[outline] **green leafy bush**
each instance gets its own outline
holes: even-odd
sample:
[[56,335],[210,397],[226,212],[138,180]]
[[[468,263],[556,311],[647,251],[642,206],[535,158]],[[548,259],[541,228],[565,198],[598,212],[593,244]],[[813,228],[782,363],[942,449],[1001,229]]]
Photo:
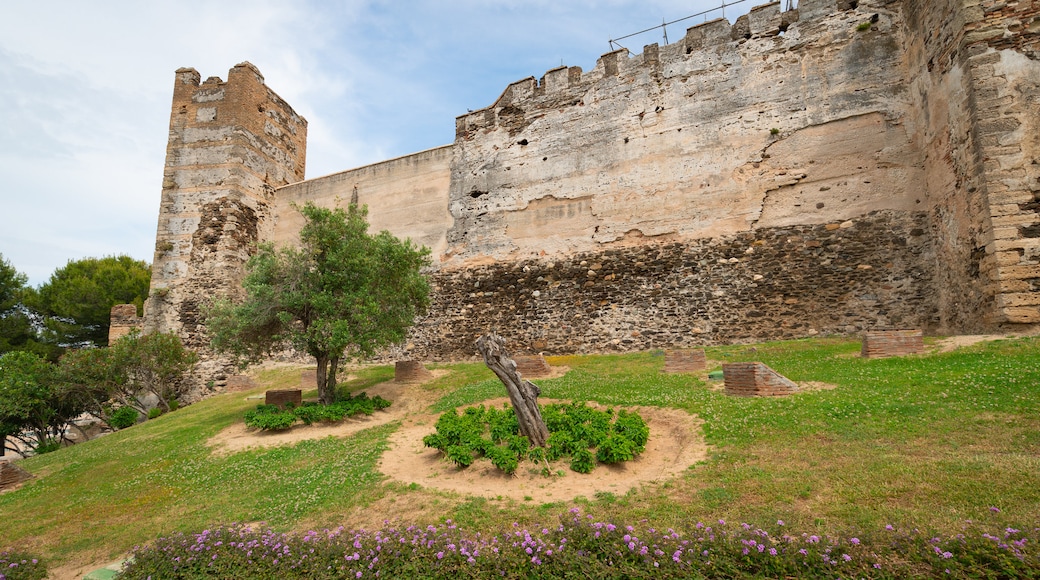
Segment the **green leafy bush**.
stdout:
[[115,410],[109,415],[108,424],[113,428],[118,430],[133,426],[138,421],[138,412],[130,406],[124,406]]
[[249,411],[245,414],[246,426],[263,430],[283,430],[291,428],[298,420],[308,425],[317,422],[336,422],[357,414],[371,415],[374,411],[384,409],[390,406],[390,402],[378,396],[370,397],[363,392],[326,406],[308,401],[297,407],[289,405],[283,410],[273,405],[258,405],[256,409]]
[[548,405],[541,411],[550,433],[545,448],[531,447],[529,441],[519,433],[519,423],[511,407],[504,405],[502,409],[487,408],[482,405],[465,409],[461,413],[456,409],[443,413],[435,425],[436,432],[423,437],[424,445],[441,451],[458,466],[465,467],[482,457],[506,473],[514,473],[523,459],[537,463],[560,460],[571,456],[570,469],[582,473],[590,473],[597,462],[614,463],[630,460],[643,451],[649,436],[649,429],[638,414],[620,410],[615,417],[614,410],[601,411],[590,407],[584,402],[573,403]]
[[162,409],[158,407],[150,409],[147,415],[148,420],[155,419],[162,415]]

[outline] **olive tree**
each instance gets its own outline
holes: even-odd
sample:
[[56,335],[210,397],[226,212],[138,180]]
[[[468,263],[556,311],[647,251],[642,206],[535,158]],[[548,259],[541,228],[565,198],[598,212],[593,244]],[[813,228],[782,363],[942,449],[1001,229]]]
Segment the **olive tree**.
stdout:
[[205,317],[214,350],[233,355],[243,364],[259,360],[273,349],[289,347],[314,357],[317,363],[317,381],[320,401],[326,405],[335,401],[336,374],[340,360],[370,357],[377,349],[402,341],[416,316],[424,313],[429,303],[429,286],[420,269],[429,264],[429,249],[415,247],[410,240],[399,240],[388,232],[368,234],[367,209],[351,203],[346,210],[321,208],[309,203],[297,208],[307,220],[300,233],[299,245],[276,248],[270,244],[261,245],[246,265],[245,299],[238,303],[218,298],[206,309]]

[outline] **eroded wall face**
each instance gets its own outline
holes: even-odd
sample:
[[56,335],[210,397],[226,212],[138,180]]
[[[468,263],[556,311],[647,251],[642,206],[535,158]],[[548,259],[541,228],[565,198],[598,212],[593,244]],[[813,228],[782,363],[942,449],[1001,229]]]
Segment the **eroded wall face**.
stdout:
[[256,67],[245,62],[231,69],[226,82],[214,76],[201,83],[199,74],[193,69],[177,70],[150,293],[145,309],[145,330],[177,333],[187,345],[203,354],[203,365],[220,366],[219,361],[210,359],[199,313],[205,302],[217,296],[239,293],[244,264],[255,250],[258,241],[271,236],[270,205],[275,187],[300,180],[304,177],[306,122],[265,85]]
[[971,332],[1005,324],[1036,324],[1040,318],[1040,141],[1040,2],[960,2],[906,2],[907,56],[914,102],[912,123],[925,155],[927,187],[938,261],[936,290],[942,319],[941,328],[952,332]]
[[323,207],[345,207],[352,202],[367,206],[371,234],[386,229],[398,238],[411,240],[417,245],[429,247],[435,257],[441,256],[446,248],[446,234],[453,221],[448,211],[448,195],[452,154],[452,146],[444,146],[395,159],[279,188],[276,192],[273,207],[273,227],[271,240],[278,244],[298,243],[298,234],[304,223],[303,216],[293,207],[311,203]]
[[759,8],[732,26],[723,19],[692,28],[684,40],[664,47],[650,45],[636,58],[622,51],[603,56],[591,72],[563,68],[548,72],[539,84],[532,79],[511,85],[493,107],[459,118],[451,187],[452,228],[447,234],[449,266],[603,250],[619,244],[646,242],[649,237],[682,240],[710,238],[765,228],[842,221],[878,210],[919,211],[924,207],[925,163],[905,124],[910,100],[905,81],[901,16],[897,5],[861,1],[857,10],[839,10],[834,2],[791,24],[792,13],[781,14],[778,3]]

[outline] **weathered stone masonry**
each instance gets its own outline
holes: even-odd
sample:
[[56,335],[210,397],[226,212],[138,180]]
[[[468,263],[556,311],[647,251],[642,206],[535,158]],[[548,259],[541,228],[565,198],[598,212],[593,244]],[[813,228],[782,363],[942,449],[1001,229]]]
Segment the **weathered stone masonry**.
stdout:
[[802,337],[818,333],[856,333],[866,328],[932,325],[939,319],[931,289],[933,256],[926,215],[879,212],[849,223],[777,228],[685,243],[649,244],[594,253],[580,253],[557,261],[527,260],[435,273],[432,315],[420,321],[412,332],[417,356],[437,358],[473,357],[473,336],[492,329],[503,333],[514,352],[566,353],[641,350],[743,341]]
[[177,331],[194,348],[205,346],[197,306],[212,295],[237,292],[242,266],[259,240],[294,244],[300,223],[290,204],[310,201],[325,206],[366,203],[374,227],[419,240],[434,248],[433,307],[409,337],[409,356],[440,359],[473,356],[473,339],[491,329],[508,336],[511,352],[564,353],[687,347],[714,343],[899,328],[955,333],[1040,324],[1040,6],[1038,0],[858,0],[801,0],[797,9],[783,12],[779,2],[758,6],[732,24],[721,19],[694,26],[675,44],[604,54],[591,70],[563,66],[510,85],[491,106],[458,117],[454,144],[312,180],[303,180],[306,122],[266,87],[257,69],[246,63],[233,68],[226,83],[214,77],[201,84],[194,69],[178,70],[150,299],[145,309],[148,328]]

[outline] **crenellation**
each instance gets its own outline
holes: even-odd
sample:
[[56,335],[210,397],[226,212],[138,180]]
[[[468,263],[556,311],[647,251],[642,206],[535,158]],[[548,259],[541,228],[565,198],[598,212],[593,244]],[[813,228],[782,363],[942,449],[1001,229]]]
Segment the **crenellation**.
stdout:
[[782,22],[780,4],[779,0],[777,1],[754,7],[748,12],[748,31],[752,38],[777,36],[781,33]]
[[732,27],[728,21],[722,17],[711,21],[688,28],[684,39],[685,53],[688,54],[695,51],[704,49],[726,43],[730,42]]

